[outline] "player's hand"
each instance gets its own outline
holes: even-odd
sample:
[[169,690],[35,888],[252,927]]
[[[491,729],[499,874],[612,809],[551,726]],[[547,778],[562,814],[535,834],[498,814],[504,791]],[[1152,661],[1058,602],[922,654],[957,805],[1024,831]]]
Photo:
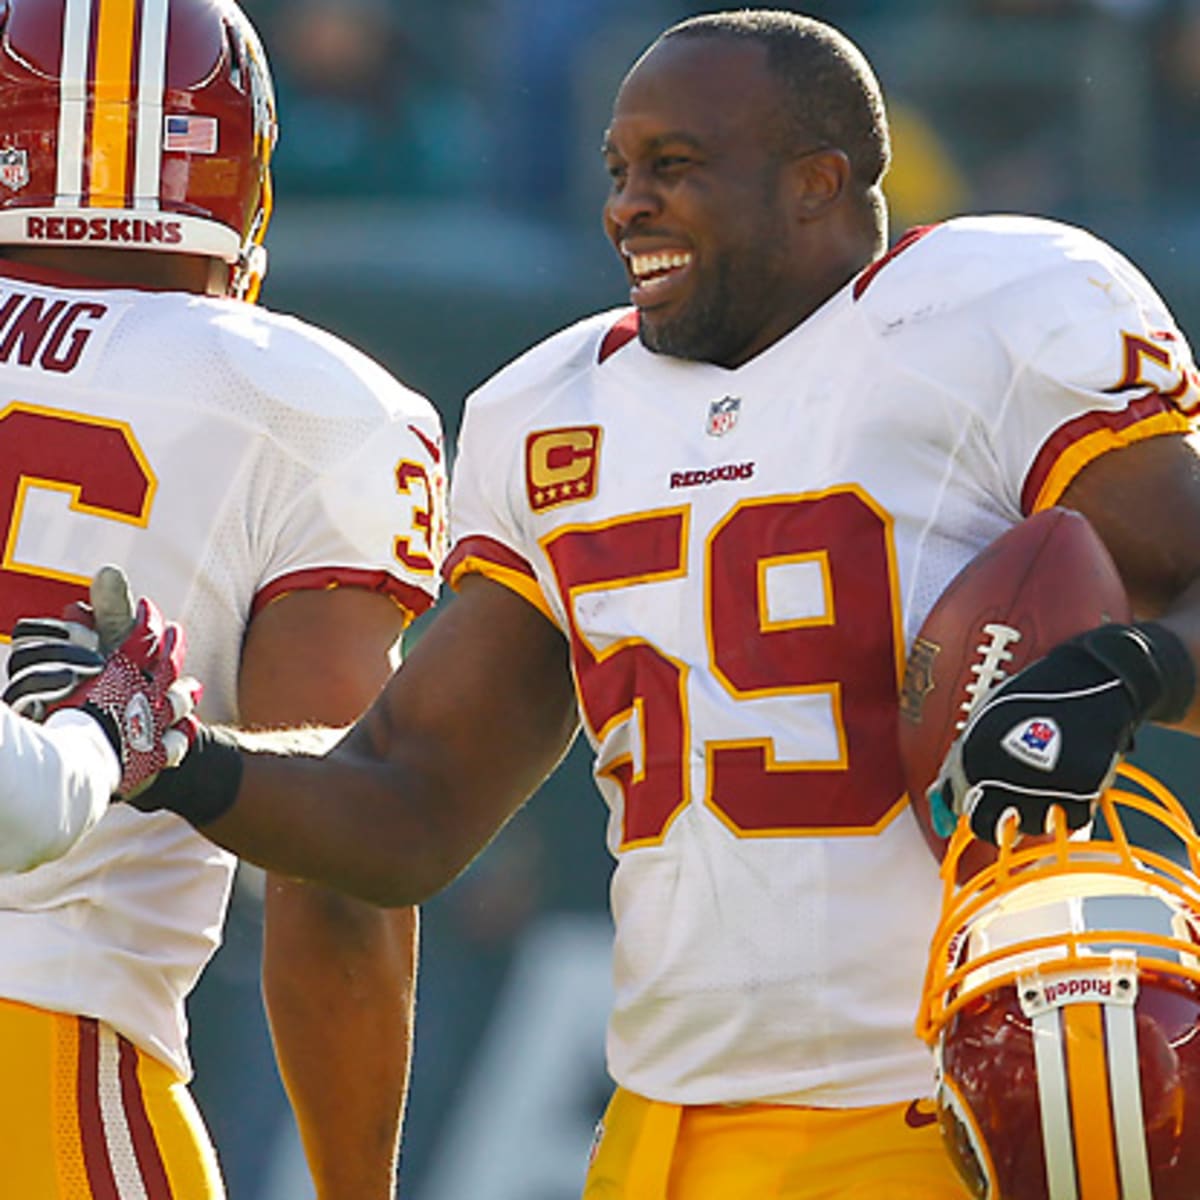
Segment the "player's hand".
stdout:
[[11,634],[11,652],[6,664],[7,685],[2,697],[20,716],[41,722],[80,686],[103,670],[105,660],[130,632],[134,623],[134,603],[128,580],[119,566],[103,565],[90,583],[89,601],[75,601],[65,607],[61,618],[26,617],[18,620]]
[[99,649],[99,638],[94,629],[76,620],[45,618],[20,618],[13,627],[11,651],[6,664],[7,683],[2,699],[20,715],[39,722],[84,684],[98,676],[104,668],[105,660]]
[[92,582],[89,604],[69,605],[62,619],[22,618],[13,629],[14,647],[8,663],[9,683],[3,696],[18,712],[41,719],[58,708],[73,707],[90,713],[104,729],[122,766],[117,795],[128,798],[147,786],[163,768],[178,766],[195,737],[197,724],[192,712],[203,691],[198,681],[182,674],[186,642],[180,625],[165,622],[152,602],[144,598],[134,606],[126,579],[117,567],[103,567]]
[[1196,688],[1191,657],[1179,637],[1162,626],[1150,623],[1134,625],[1106,625],[1067,641],[996,688],[977,709],[951,749],[929,794],[936,833],[946,837],[964,812],[976,837],[998,844],[1002,824],[1015,812],[1021,834],[1037,835],[1050,832],[1050,809],[1060,805],[1070,830],[1087,825],[1101,792],[1110,784],[1120,757],[1132,748],[1135,731],[1146,720],[1177,722],[1188,711]]
[[192,714],[203,690],[197,680],[182,674],[186,642],[181,625],[165,622],[152,602],[143,597],[137,603],[133,628],[107,659],[102,672],[71,695],[69,703],[86,711],[100,722],[117,752],[123,770],[116,794],[124,799],[136,795],[165,768],[178,766],[196,736],[197,722]]
[[90,585],[89,601],[75,601],[64,608],[62,619],[34,617],[19,618],[11,634],[11,652],[6,664],[7,685],[1,698],[20,715],[41,722],[76,690],[103,670],[105,660],[128,635],[134,625],[134,603],[127,578],[118,566],[104,565],[97,572]]

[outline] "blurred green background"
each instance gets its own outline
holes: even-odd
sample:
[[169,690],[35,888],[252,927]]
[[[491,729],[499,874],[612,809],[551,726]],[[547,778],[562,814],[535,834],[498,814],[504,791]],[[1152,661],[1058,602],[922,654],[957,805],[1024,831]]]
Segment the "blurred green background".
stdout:
[[[267,46],[279,93],[282,138],[276,160],[277,203],[263,303],[327,327],[377,358],[438,405],[453,439],[464,396],[494,370],[547,333],[595,309],[624,303],[624,279],[599,231],[605,182],[598,151],[614,88],[633,58],[667,23],[717,6],[649,0],[246,0]],[[786,7],[831,20],[856,40],[872,59],[893,108],[895,164],[889,184],[894,233],[963,211],[1024,211],[1085,224],[1131,256],[1152,278],[1193,338],[1200,327],[1200,289],[1194,264],[1200,247],[1200,4],[1193,0],[844,0]],[[565,765],[468,873],[426,909],[416,1057],[400,1192],[410,1200],[572,1200],[582,1179],[590,1129],[605,1099],[603,1016],[608,1001],[605,816],[578,745]],[[259,1000],[260,883],[254,871],[240,873],[226,941],[191,1002],[197,1095],[218,1143],[233,1200],[307,1200],[312,1194],[273,1064]],[[1191,799],[1198,757],[1191,741],[1153,731],[1144,736],[1138,756]]]

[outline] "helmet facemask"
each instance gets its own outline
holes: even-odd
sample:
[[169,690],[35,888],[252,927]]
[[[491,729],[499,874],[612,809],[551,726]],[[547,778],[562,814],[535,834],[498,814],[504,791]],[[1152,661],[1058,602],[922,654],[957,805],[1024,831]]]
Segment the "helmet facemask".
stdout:
[[1005,830],[997,860],[958,887],[958,863],[972,839],[962,822],[943,861],[943,911],[932,949],[917,1031],[936,1052],[940,1117],[945,1141],[973,1196],[1009,1200],[1181,1200],[1200,1196],[1200,840],[1183,806],[1150,775],[1123,765],[1121,786],[1104,793],[1096,832],[1070,835],[1060,820],[1049,842],[1018,844],[1013,826]]

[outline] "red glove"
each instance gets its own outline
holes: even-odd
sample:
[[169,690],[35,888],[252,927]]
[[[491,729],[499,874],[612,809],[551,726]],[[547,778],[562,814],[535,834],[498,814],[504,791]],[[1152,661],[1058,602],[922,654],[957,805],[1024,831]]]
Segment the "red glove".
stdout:
[[196,735],[198,724],[191,714],[203,691],[199,681],[182,674],[186,643],[181,625],[165,622],[155,605],[145,597],[138,600],[133,628],[108,658],[104,671],[71,694],[66,704],[83,709],[100,722],[118,754],[123,772],[116,794],[126,799],[147,786],[164,769],[181,763]]

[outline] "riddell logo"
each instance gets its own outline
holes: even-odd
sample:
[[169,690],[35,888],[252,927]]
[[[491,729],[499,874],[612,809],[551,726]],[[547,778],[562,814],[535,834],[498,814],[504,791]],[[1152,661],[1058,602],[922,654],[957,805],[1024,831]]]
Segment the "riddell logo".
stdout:
[[1055,1005],[1074,1000],[1101,999],[1111,997],[1113,989],[1112,980],[1107,978],[1096,978],[1080,977],[1045,983],[1044,991],[1045,1000],[1048,1005]]
[[171,220],[151,220],[140,218],[94,217],[90,218],[29,216],[26,220],[26,236],[33,241],[64,242],[92,242],[148,246],[157,244],[178,245],[183,239],[181,222]]

